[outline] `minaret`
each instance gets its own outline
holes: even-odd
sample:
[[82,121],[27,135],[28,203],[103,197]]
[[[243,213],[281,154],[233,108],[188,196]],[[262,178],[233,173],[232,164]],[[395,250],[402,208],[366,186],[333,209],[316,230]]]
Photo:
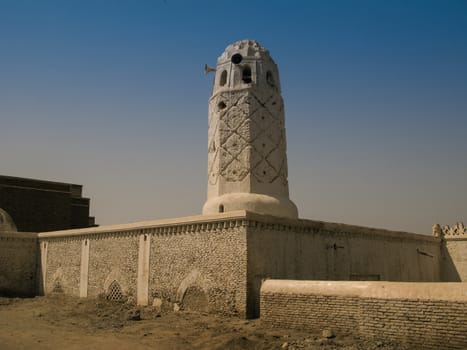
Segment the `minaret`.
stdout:
[[208,214],[238,210],[246,210],[263,214],[293,218],[298,218],[296,205],[289,199],[283,100],[281,96],[278,70],[268,51],[253,40],[242,40],[228,46],[218,59],[212,94],[209,103],[208,159],[208,189],[207,200],[203,208],[203,214]]

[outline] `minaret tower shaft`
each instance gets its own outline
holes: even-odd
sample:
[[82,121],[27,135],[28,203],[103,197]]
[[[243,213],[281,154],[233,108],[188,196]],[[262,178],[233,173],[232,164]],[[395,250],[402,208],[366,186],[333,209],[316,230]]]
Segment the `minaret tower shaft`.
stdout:
[[283,99],[281,98],[278,70],[268,51],[252,40],[242,40],[228,46],[218,59],[212,93],[209,103],[208,160],[208,191],[207,200],[203,208],[203,214],[208,214],[238,210],[243,210],[283,217],[298,218],[297,207],[289,198]]

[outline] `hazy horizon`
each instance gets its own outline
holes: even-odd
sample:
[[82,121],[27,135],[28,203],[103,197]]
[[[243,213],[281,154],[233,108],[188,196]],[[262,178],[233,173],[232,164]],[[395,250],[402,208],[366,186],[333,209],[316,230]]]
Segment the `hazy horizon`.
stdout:
[[207,165],[207,113],[213,75],[203,75],[203,64],[213,65],[226,46],[238,40],[254,39],[267,48],[278,65],[285,106],[290,197],[297,205],[302,218],[429,234],[433,223],[450,224],[467,220],[467,3],[463,1],[238,1],[231,3],[216,1],[10,1],[0,0],[0,42],[2,49],[0,71],[0,174],[82,184],[85,196],[91,198],[91,215],[102,225],[200,214],[206,197]]

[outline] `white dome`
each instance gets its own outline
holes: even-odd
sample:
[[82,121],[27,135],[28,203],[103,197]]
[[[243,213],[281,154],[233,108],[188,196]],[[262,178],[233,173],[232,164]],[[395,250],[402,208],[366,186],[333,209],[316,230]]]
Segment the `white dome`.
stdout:
[[227,46],[223,53],[218,59],[218,64],[220,64],[231,60],[233,56],[240,54],[244,58],[267,59],[271,59],[269,52],[256,41],[254,40],[241,40]]

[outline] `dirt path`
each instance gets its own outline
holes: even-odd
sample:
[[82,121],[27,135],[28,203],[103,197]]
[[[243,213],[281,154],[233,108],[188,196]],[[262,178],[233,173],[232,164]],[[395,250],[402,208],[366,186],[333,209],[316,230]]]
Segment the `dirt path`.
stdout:
[[117,304],[101,300],[72,298],[59,295],[46,297],[37,297],[32,299],[0,298],[0,350],[35,349],[69,349],[130,350],[151,349],[288,349],[334,349],[357,350],[378,349],[391,350],[407,348],[392,344],[376,341],[364,341],[341,335],[331,339],[323,339],[320,334],[305,333],[283,329],[274,329],[262,326],[260,320],[245,320],[185,311],[157,313],[149,308],[137,309],[126,304]]

